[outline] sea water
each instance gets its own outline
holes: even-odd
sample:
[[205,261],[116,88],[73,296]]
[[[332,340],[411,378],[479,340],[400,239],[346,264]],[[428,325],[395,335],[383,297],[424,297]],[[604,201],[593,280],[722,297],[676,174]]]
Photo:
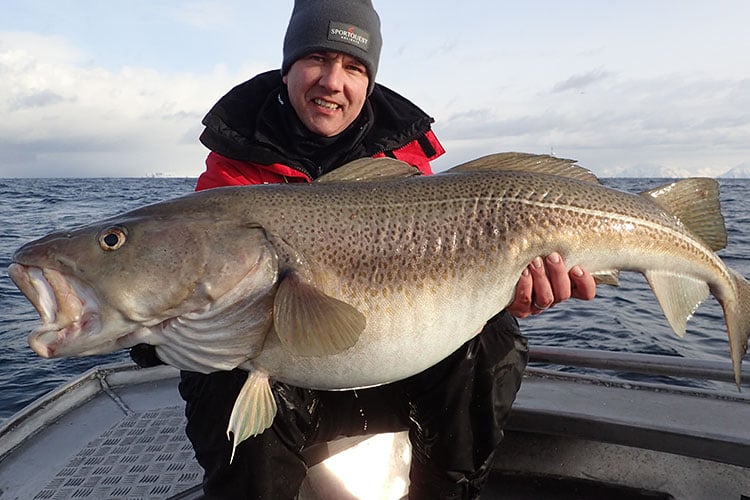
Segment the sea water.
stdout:
[[[56,230],[72,227],[103,218],[143,205],[164,200],[192,192],[196,179],[184,178],[109,178],[105,179],[0,179],[0,423],[40,396],[96,365],[129,360],[128,352],[123,351],[104,356],[47,360],[38,356],[27,346],[27,335],[40,322],[37,313],[9,279],[7,269],[13,252],[24,243]],[[522,330],[529,337],[531,345],[557,346],[669,355],[708,360],[727,360],[729,351],[721,308],[713,297],[702,305],[688,324],[688,333],[684,339],[677,338],[672,332],[645,280],[638,273],[622,273],[620,288],[599,287],[596,300],[589,302],[571,300],[538,316],[521,321]],[[722,205],[728,231],[729,246],[719,253],[728,265],[746,276],[750,276],[750,180],[721,180]],[[655,179],[607,179],[605,185],[637,193],[667,181]]]

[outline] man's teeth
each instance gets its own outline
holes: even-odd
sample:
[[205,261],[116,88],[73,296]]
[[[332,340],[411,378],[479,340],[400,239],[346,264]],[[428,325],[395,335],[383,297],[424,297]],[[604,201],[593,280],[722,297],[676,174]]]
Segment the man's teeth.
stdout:
[[314,103],[322,107],[324,107],[328,109],[338,109],[340,105],[333,103],[320,99],[314,99]]

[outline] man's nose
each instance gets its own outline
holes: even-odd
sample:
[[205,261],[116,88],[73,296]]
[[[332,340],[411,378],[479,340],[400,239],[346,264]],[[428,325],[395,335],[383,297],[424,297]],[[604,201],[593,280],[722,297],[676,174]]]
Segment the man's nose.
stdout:
[[319,81],[320,85],[332,92],[339,92],[343,91],[344,79],[345,75],[343,65],[338,61],[332,61],[326,65]]

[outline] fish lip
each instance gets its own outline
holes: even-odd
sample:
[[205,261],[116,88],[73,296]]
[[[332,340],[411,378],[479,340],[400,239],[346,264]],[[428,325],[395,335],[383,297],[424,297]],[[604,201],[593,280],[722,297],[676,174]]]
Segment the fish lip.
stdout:
[[54,358],[60,356],[60,347],[64,342],[67,337],[65,328],[60,329],[51,324],[52,329],[49,329],[44,325],[36,329],[28,336],[28,344],[35,353],[44,358]]
[[50,358],[68,355],[68,346],[85,337],[95,336],[101,326],[98,320],[98,306],[90,288],[79,281],[56,270],[21,264],[14,261],[8,268],[8,273],[11,279],[32,304],[39,314],[42,324],[31,332],[28,338],[29,347],[41,357]]

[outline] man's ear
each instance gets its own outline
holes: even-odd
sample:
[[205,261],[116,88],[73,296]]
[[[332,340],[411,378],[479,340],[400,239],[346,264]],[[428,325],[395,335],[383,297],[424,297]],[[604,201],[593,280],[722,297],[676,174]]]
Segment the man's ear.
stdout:
[[282,76],[282,81],[286,86],[288,79],[288,74],[286,74]]

